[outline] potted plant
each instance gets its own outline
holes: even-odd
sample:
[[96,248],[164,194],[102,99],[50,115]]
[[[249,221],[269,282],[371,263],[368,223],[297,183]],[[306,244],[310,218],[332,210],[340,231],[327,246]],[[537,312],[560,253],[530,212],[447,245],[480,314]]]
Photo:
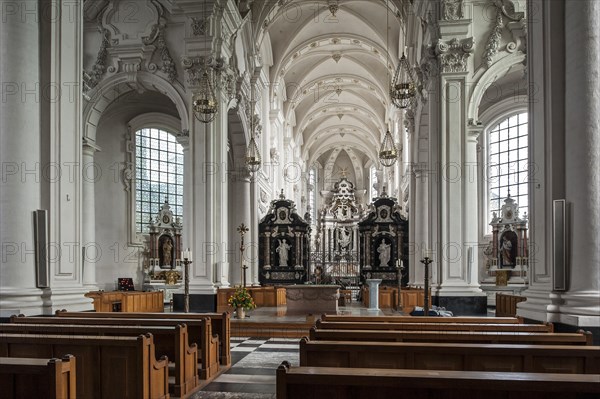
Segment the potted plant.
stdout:
[[243,287],[238,287],[235,291],[233,295],[229,297],[228,302],[229,305],[236,309],[236,314],[238,318],[245,318],[245,310],[254,309],[256,305],[248,290]]

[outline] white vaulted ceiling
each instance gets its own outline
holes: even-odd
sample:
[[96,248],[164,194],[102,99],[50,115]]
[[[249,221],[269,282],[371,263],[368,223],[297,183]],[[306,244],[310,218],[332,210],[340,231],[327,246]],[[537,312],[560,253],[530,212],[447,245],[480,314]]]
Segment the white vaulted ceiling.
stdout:
[[[272,46],[273,66],[270,71],[270,81],[285,83],[286,99],[283,105],[283,113],[286,121],[293,130],[293,136],[296,142],[302,145],[301,155],[310,164],[318,160],[330,159],[336,147],[345,149],[336,154],[351,154],[354,171],[358,166],[363,167],[371,162],[378,164],[377,153],[382,137],[385,132],[388,106],[388,84],[398,62],[399,39],[401,32],[397,6],[402,1],[368,0],[338,0],[339,8],[334,18],[328,8],[331,1],[293,1],[263,2],[262,8],[255,2],[255,11],[260,10],[257,21],[263,29],[261,36],[268,34]],[[386,22],[390,25],[386,33]],[[362,178],[362,172],[356,176]]]

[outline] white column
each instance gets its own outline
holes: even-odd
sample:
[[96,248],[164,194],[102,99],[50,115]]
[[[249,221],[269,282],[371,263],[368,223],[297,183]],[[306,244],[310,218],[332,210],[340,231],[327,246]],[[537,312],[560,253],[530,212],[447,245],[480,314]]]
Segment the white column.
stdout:
[[[96,244],[95,233],[96,229],[95,206],[95,185],[94,180],[86,177],[82,181],[82,230],[83,266],[83,283],[86,288],[90,290],[95,290],[97,282],[96,275],[96,261],[99,260],[100,253],[99,248]],[[101,149],[89,140],[84,140],[82,150],[82,170],[94,170],[94,154]]]
[[424,283],[424,269],[421,265],[420,261],[422,258],[421,254],[423,249],[429,249],[428,234],[428,216],[427,218],[428,202],[427,188],[428,182],[428,174],[422,169],[416,168],[412,170],[413,178],[411,182],[414,189],[414,206],[411,212],[414,216],[413,220],[414,228],[414,243],[410,269],[409,270],[409,284],[412,286],[422,286]]
[[2,86],[2,100],[0,104],[0,158],[2,162],[2,174],[0,194],[0,236],[2,260],[0,264],[0,309],[2,316],[10,316],[4,312],[20,311],[29,314],[42,314],[41,290],[36,289],[33,218],[33,211],[41,208],[41,170],[40,162],[41,140],[40,109],[39,32],[37,2],[25,1],[13,1],[2,4],[2,23],[0,27],[0,82]]
[[595,0],[585,0],[565,3],[565,32],[566,86],[565,131],[568,132],[564,143],[565,163],[565,197],[570,208],[571,245],[568,263],[568,292],[556,294],[554,305],[549,306],[549,320],[579,326],[600,326],[600,209],[597,202],[600,197],[600,106],[600,88],[598,84],[598,65],[600,61],[600,3]]
[[229,256],[231,269],[230,282],[234,285],[242,283],[241,256],[239,249],[240,245],[240,235],[237,229],[242,223],[250,229],[244,236],[245,251],[243,260],[244,265],[248,267],[246,270],[246,280],[248,285],[251,285],[252,276],[251,263],[251,253],[252,249],[251,234],[251,229],[258,230],[251,226],[250,203],[250,176],[243,165],[242,169],[236,173],[236,181],[231,183],[232,195],[230,199],[231,207],[231,222],[230,243],[228,250],[237,250],[234,256]]

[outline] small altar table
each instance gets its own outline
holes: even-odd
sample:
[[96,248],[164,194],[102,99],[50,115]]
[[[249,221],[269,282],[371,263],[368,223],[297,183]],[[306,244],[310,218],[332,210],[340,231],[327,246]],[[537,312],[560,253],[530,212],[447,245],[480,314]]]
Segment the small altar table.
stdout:
[[318,313],[337,313],[338,308],[339,290],[339,285],[291,285],[286,287],[286,292],[287,312],[301,312],[317,314]]

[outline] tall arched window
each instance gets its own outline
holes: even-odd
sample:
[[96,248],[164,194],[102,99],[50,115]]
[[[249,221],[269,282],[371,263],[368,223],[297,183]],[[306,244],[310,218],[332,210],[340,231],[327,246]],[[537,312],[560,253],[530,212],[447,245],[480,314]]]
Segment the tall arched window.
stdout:
[[528,210],[528,188],[529,174],[528,151],[528,113],[520,113],[504,119],[488,131],[487,142],[487,148],[488,160],[487,164],[488,216],[489,221],[493,212],[498,214],[504,200],[509,194],[519,205],[519,214],[521,218]]
[[182,218],[183,212],[183,183],[184,163],[182,146],[176,140],[174,135],[166,131],[154,128],[144,128],[137,131],[135,137],[136,149],[135,153],[136,171],[136,233],[147,233],[149,220],[155,217],[165,200],[167,199],[175,216]]
[[378,190],[378,184],[377,169],[374,165],[370,167],[370,201],[371,201],[379,195]]

